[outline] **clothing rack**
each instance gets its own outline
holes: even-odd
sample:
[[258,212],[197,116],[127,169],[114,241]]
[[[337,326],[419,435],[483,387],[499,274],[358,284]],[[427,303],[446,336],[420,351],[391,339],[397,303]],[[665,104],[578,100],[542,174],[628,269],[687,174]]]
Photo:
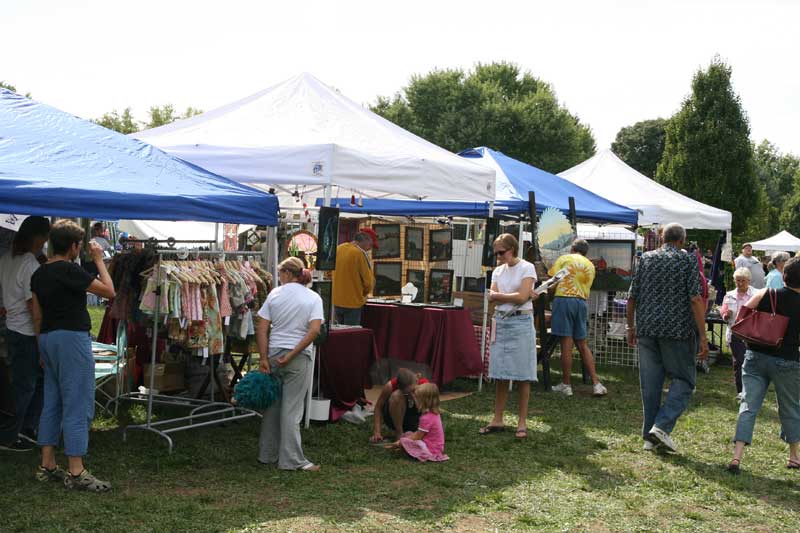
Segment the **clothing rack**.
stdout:
[[[153,340],[152,345],[149,384],[146,393],[133,392],[120,396],[120,399],[147,403],[146,423],[127,426],[123,431],[123,442],[127,439],[127,430],[140,430],[153,432],[167,440],[170,455],[173,449],[173,441],[170,434],[195,428],[211,426],[237,420],[261,416],[258,412],[215,400],[214,395],[214,355],[209,356],[211,377],[211,400],[207,400],[154,394],[156,360],[158,341],[158,329],[160,314],[162,263],[164,256],[175,254],[179,255],[187,254],[187,258],[214,257],[223,260],[227,257],[256,257],[259,252],[232,252],[167,248],[155,248],[158,257],[155,270],[156,296],[153,317]],[[165,419],[154,422],[152,418],[152,409],[155,404],[161,405],[187,407],[191,408],[190,415],[181,417]],[[170,245],[188,243],[196,245],[197,241],[177,241],[169,238]]]

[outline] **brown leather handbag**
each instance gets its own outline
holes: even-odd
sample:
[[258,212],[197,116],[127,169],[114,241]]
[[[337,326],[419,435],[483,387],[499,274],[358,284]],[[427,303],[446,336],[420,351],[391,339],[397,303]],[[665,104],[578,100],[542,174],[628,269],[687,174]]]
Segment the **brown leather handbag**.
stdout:
[[745,342],[776,348],[781,346],[790,319],[775,312],[777,295],[775,290],[769,289],[767,294],[770,299],[771,307],[771,312],[760,311],[743,306],[739,310],[734,324],[731,328],[731,333]]

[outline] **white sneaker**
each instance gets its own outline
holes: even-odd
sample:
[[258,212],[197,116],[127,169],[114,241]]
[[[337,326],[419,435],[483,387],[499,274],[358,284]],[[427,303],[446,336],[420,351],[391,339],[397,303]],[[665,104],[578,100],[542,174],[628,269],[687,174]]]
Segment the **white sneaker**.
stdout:
[[607,390],[602,384],[602,383],[599,382],[593,385],[593,395],[596,396],[602,396],[607,395],[608,391]]
[[569,397],[573,395],[572,386],[567,384],[560,383],[552,387],[552,391],[557,392]]
[[649,435],[666,447],[666,448],[674,453],[677,452],[677,447],[673,440],[671,439],[670,435],[654,425],[649,432]]
[[643,450],[648,451],[652,451],[656,449],[657,445],[652,442],[648,440],[644,440]]

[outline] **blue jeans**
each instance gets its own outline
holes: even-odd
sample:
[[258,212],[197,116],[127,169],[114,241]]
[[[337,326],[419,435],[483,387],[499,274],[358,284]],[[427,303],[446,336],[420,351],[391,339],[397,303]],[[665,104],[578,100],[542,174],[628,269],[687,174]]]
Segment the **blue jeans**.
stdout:
[[15,408],[15,417],[12,424],[0,432],[0,442],[9,443],[16,441],[21,430],[32,431],[38,427],[40,414],[42,410],[43,388],[43,374],[39,362],[39,356],[36,344],[36,337],[21,334],[7,329],[6,337],[12,380],[12,386]]
[[348,325],[361,325],[362,308],[348,308],[335,306],[335,316],[337,324]]
[[740,441],[749,445],[752,441],[755,420],[771,382],[775,385],[779,417],[781,424],[781,439],[789,443],[800,442],[800,362],[792,361],[750,350],[746,350],[742,374],[744,398],[741,402],[734,441]]
[[[694,339],[671,339],[655,337],[640,337],[638,341],[640,369],[640,383],[643,406],[643,419],[642,435],[646,436],[654,425],[667,433],[671,433],[678,419],[688,406],[696,382],[695,349],[696,343]],[[662,405],[662,390],[666,376],[672,379],[666,399]]]
[[94,398],[95,390],[94,369],[95,365],[91,345],[91,338],[88,332],[58,330],[40,334],[39,345],[44,365],[44,404],[39,425],[38,444],[42,446],[57,446],[63,430],[64,452],[68,457],[82,457],[87,454],[90,425],[94,415]]

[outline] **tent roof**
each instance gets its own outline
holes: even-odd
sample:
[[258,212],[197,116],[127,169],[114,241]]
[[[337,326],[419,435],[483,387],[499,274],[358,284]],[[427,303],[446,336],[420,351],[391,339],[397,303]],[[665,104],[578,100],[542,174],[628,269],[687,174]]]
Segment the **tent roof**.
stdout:
[[408,199],[485,201],[494,199],[494,175],[490,170],[471,163],[403,129],[347,98],[309,74],[300,75],[243,99],[194,117],[132,135],[179,157],[241,182],[274,185],[305,186],[336,185],[348,198],[353,190],[367,197],[389,196]]
[[[637,224],[638,213],[634,210],[614,203],[557,176],[509,157],[502,153],[485,147],[463,150],[459,155],[495,172],[496,184],[495,215],[526,213],[529,209],[528,190],[536,193],[536,209],[539,214],[547,207],[554,207],[565,213],[569,213],[569,196],[575,197],[576,216],[582,220],[631,224]],[[390,215],[438,216],[442,215],[487,217],[489,210],[488,202],[421,202],[383,199],[363,200],[363,207],[350,206],[350,198],[333,198],[332,205],[338,204],[343,211]]]
[[144,143],[0,88],[0,212],[89,218],[112,220],[123,218],[233,222],[273,225],[277,224],[277,199],[273,195],[247,187],[180,160]]
[[759,241],[751,242],[753,249],[763,251],[800,251],[800,239],[796,237],[787,231],[784,230],[773,236]]
[[607,149],[599,152],[593,157],[559,174],[563,178],[620,204],[636,209],[640,212],[639,225],[644,226],[677,222],[690,229],[731,230],[732,213],[702,203],[680,194],[643,175],[623,162],[611,150]]

